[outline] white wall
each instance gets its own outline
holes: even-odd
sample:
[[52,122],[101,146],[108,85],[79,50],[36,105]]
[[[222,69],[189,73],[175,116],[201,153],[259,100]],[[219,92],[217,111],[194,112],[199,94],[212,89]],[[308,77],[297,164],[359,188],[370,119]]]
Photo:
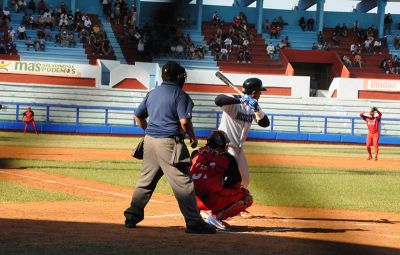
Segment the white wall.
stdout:
[[329,89],[329,97],[332,97],[333,93],[337,90],[337,99],[353,100],[358,99],[358,94],[359,90],[368,91],[377,91],[396,92],[400,92],[400,80],[371,79],[365,79],[343,78],[334,78]]

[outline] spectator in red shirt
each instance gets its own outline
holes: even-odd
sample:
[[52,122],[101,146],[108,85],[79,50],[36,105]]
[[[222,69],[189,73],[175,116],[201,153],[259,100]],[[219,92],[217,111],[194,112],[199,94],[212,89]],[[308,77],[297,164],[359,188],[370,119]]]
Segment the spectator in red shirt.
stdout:
[[31,108],[32,107],[27,107],[27,109],[23,114],[22,121],[26,122],[25,123],[24,132],[25,134],[28,129],[29,125],[32,124],[34,128],[36,134],[38,134],[37,127],[34,118],[34,113]]
[[[364,112],[360,113],[360,117],[367,123],[368,133],[366,143],[366,145],[368,153],[368,160],[372,159],[371,145],[373,144],[374,145],[375,155],[375,161],[378,161],[379,145],[378,145],[380,134],[379,130],[379,126],[381,119],[382,113],[379,111],[377,107],[372,107],[370,113],[366,116]],[[377,116],[375,116],[375,111],[377,114]]]
[[207,211],[211,211],[206,220],[207,223],[221,230],[227,230],[227,225],[222,221],[228,218],[236,216],[247,208],[250,207],[253,201],[252,197],[247,189],[241,187],[241,178],[236,159],[231,155],[227,151],[229,139],[224,131],[218,130],[214,130],[207,139],[207,145],[192,153],[192,165],[190,169],[190,173],[192,177],[195,190],[197,203],[200,210]]

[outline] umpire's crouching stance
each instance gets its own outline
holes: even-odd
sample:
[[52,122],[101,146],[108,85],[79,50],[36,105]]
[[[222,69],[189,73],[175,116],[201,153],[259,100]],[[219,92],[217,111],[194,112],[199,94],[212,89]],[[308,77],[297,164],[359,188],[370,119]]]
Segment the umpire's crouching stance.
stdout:
[[[186,134],[189,136],[192,148],[197,147],[197,140],[195,136],[191,120],[193,103],[190,97],[182,90],[186,77],[186,73],[185,69],[175,62],[168,62],[162,68],[162,75],[163,83],[158,87],[147,94],[134,113],[134,117],[136,121],[145,131],[143,164],[140,177],[136,185],[133,195],[130,207],[124,211],[125,219],[125,226],[129,228],[135,228],[137,223],[144,219],[144,208],[149,201],[159,179],[165,174],[168,181],[172,188],[186,223],[186,233],[194,233],[213,234],[216,232],[215,228],[205,223],[201,217],[196,203],[193,183],[188,169],[191,164],[178,164],[177,158],[184,161],[188,159],[184,156],[190,157],[183,140]],[[148,124],[146,118],[150,118]]]

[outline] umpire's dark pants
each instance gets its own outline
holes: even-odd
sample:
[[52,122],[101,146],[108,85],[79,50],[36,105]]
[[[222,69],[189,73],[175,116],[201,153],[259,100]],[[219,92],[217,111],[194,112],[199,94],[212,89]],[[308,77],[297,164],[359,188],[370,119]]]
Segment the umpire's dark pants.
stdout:
[[199,213],[195,197],[194,186],[188,169],[179,169],[171,164],[171,159],[175,143],[175,139],[171,138],[155,138],[145,135],[143,165],[140,177],[136,185],[133,195],[130,208],[125,211],[125,216],[129,221],[140,222],[144,217],[144,208],[149,201],[158,181],[164,174],[171,186],[185,220],[187,226],[195,225],[202,221],[203,221]]

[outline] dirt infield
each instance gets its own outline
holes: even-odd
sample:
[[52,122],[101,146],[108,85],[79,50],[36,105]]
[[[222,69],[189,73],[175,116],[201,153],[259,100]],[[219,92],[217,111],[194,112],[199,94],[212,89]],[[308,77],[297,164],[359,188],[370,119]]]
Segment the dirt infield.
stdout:
[[[58,202],[0,203],[0,250],[7,254],[47,254],[212,254],[400,254],[400,214],[362,211],[274,207],[254,205],[250,209],[257,217],[250,219],[236,217],[227,222],[234,226],[232,232],[220,232],[216,235],[190,235],[184,233],[184,222],[174,197],[155,193],[146,209],[144,221],[140,223],[136,229],[127,229],[123,227],[123,210],[129,205],[132,189],[107,184],[40,172],[33,169],[2,169],[0,173],[0,179],[16,183],[21,183],[34,187],[88,197],[90,201],[68,202]],[[125,150],[109,150],[24,148],[23,156],[15,147],[0,147],[0,158],[27,158],[75,161],[101,159],[129,160],[129,153]],[[283,160],[288,160],[292,163],[299,162],[315,166],[330,161],[329,157],[311,159],[298,156],[286,158],[270,155],[268,159],[277,164]],[[339,160],[335,157],[335,167],[367,167],[365,161],[346,158]],[[377,161],[374,169],[394,169],[400,162],[395,160]],[[261,160],[261,156],[254,156],[251,161]],[[18,252],[18,245],[23,252]]]

